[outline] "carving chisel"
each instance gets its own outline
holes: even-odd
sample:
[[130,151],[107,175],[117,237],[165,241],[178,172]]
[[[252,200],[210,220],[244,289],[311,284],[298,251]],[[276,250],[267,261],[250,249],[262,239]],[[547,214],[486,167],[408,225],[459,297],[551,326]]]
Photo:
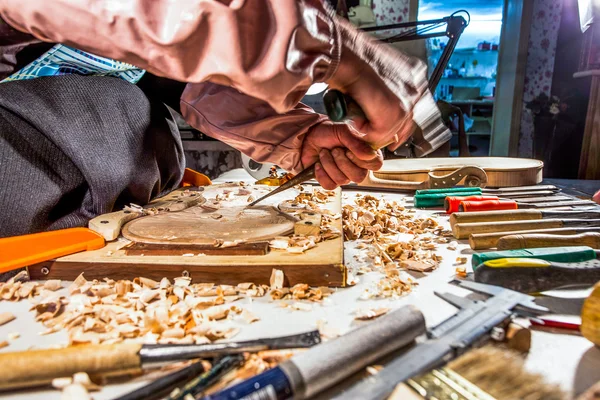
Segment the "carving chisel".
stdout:
[[437,194],[441,193],[447,196],[458,196],[463,192],[479,192],[480,194],[497,196],[502,195],[509,195],[515,192],[549,191],[555,193],[560,191],[560,189],[553,185],[536,185],[532,186],[522,186],[512,187],[496,188],[464,187],[441,188],[437,189],[424,189],[418,190],[414,193],[418,195],[425,194]]
[[529,293],[541,292],[571,285],[593,285],[600,280],[600,261],[596,259],[579,262],[559,262],[528,258],[506,258],[485,261],[474,270],[474,278],[476,282],[499,286],[520,292]]
[[[332,121],[339,122],[344,120],[352,116],[359,116],[364,117],[364,114],[356,102],[355,102],[348,96],[336,90],[329,90],[325,92],[323,99],[327,114]],[[291,179],[274,190],[256,200],[247,206],[252,207],[267,198],[315,178],[315,163],[304,170]],[[390,142],[381,147],[385,147],[395,142],[395,139]],[[373,149],[378,150],[378,148]]]
[[506,210],[523,209],[551,208],[562,207],[585,206],[594,206],[597,204],[592,201],[586,200],[578,200],[558,202],[527,203],[509,200],[488,200],[476,202],[464,201],[460,203],[458,212],[479,211]]
[[588,246],[572,246],[570,247],[551,247],[524,249],[506,250],[477,253],[473,254],[472,259],[472,266],[474,271],[481,265],[491,260],[504,259],[510,259],[514,258],[525,259],[530,258],[556,262],[582,262],[597,259],[599,252]]
[[139,343],[123,343],[107,345],[86,345],[55,349],[32,350],[0,354],[0,390],[23,388],[47,384],[55,378],[70,376],[78,372],[86,372],[90,374],[100,374],[116,371],[142,368],[150,364],[187,360],[201,358],[211,358],[224,355],[275,349],[286,349],[311,347],[321,342],[318,330],[295,335],[239,342],[217,343],[193,345],[143,345]]
[[527,234],[509,235],[501,237],[498,241],[497,247],[501,250],[507,250],[529,248],[567,246],[588,246],[595,249],[600,249],[600,233],[591,232],[574,235],[563,235],[541,234]]
[[458,223],[496,222],[505,221],[519,221],[549,219],[600,219],[600,209],[594,210],[587,210],[583,211],[577,210],[570,211],[564,210],[557,211],[553,210],[506,210],[479,212],[459,212],[453,213],[450,217],[450,225],[453,226]]
[[[519,192],[520,196],[515,196],[515,198],[511,198],[492,196],[449,196],[444,199],[444,207],[447,214],[452,214],[459,211],[460,207],[463,202],[479,202],[491,200],[500,200],[517,201],[520,203],[541,203],[546,202],[551,203],[568,201],[572,201],[572,198],[567,196],[553,196],[551,192],[523,192]],[[537,197],[538,193],[541,197]],[[546,194],[550,194],[550,196],[546,196]],[[415,197],[415,205],[416,203],[416,195]],[[527,197],[529,196],[537,196],[535,197]]]
[[460,223],[456,224],[452,227],[452,231],[455,238],[460,239],[467,239],[472,234],[508,232],[521,230],[563,228],[574,228],[589,227],[600,228],[600,219],[541,219],[543,220],[523,221],[511,221],[471,223]]
[[415,194],[413,199],[415,208],[426,208],[445,207],[447,211],[452,207],[452,212],[458,211],[459,204],[463,201],[503,200],[516,200],[524,202],[551,202],[556,201],[571,200],[571,198],[566,196],[557,196],[553,191],[533,191],[513,192],[505,194],[500,197],[490,194],[483,194],[480,192],[475,191],[473,192],[463,192],[451,194],[443,193],[435,193]]
[[589,227],[587,228],[563,228],[541,229],[532,229],[510,232],[497,232],[491,233],[473,234],[469,236],[469,244],[473,250],[480,250],[496,248],[501,237],[512,235],[533,234],[579,235],[578,234],[593,232],[600,232],[600,228],[594,227]]

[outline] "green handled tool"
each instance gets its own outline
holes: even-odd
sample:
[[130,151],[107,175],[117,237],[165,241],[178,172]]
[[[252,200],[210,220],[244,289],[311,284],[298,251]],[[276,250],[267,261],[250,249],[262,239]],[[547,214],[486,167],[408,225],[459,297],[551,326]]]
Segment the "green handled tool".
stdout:
[[600,280],[600,260],[595,259],[581,262],[559,262],[528,258],[504,258],[486,261],[475,269],[474,278],[476,282],[494,285],[525,293],[536,293],[572,285],[593,285]]
[[556,262],[581,262],[596,259],[599,252],[587,246],[574,246],[572,247],[553,247],[541,248],[521,249],[498,251],[479,253],[473,254],[472,259],[472,266],[475,271],[478,266],[482,265],[487,261],[506,258],[533,258]]
[[533,186],[509,187],[494,189],[490,188],[470,187],[459,187],[417,190],[416,195],[443,193],[449,196],[457,195],[462,195],[461,192],[466,192],[478,190],[480,193],[484,193],[487,195],[508,195],[515,192],[545,191],[559,192],[560,190],[556,186],[550,185],[537,185]]
[[[325,108],[330,119],[335,122],[339,122],[345,120],[349,116],[359,116],[364,117],[364,114],[356,102],[350,97],[337,90],[327,90],[323,97]],[[250,208],[267,198],[310,180],[315,178],[315,164],[313,164],[288,181],[267,194],[261,197],[248,205]]]

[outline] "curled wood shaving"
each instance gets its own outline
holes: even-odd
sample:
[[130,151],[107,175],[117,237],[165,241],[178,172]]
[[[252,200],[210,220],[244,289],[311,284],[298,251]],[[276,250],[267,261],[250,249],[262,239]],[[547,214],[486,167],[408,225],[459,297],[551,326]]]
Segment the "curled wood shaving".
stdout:
[[467,277],[467,272],[466,267],[460,266],[461,267],[456,267],[455,272],[458,277],[465,278]]
[[254,322],[256,322],[260,320],[260,318],[251,312],[245,309],[244,309],[241,314],[242,318],[246,321],[246,323],[250,324]]
[[6,341],[1,341],[0,344],[0,349],[5,347],[9,346],[9,343]]
[[467,262],[467,257],[457,257],[456,259],[456,263],[459,264],[466,264]]
[[2,312],[4,313],[0,313],[0,326],[5,324],[15,319],[16,317],[15,315],[9,312]]
[[355,320],[369,320],[374,319],[383,315],[389,312],[391,310],[388,308],[377,308],[379,309],[357,310],[355,312]]
[[277,269],[273,269],[272,272],[270,279],[270,287],[275,290],[277,289],[281,289],[283,288],[284,280],[284,275],[283,271]]

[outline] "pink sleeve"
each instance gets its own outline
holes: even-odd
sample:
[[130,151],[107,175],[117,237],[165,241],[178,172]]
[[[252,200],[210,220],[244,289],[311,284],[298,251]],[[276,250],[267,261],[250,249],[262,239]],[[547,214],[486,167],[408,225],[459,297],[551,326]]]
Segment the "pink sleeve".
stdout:
[[333,21],[333,13],[324,0],[0,0],[0,16],[13,27],[45,41],[65,44],[102,56],[130,63],[158,75],[181,81],[196,83],[208,81],[234,87],[242,92],[265,101],[281,114],[293,108],[313,82],[327,80],[334,72],[339,62],[341,43],[338,30]]
[[210,83],[199,84],[188,84],[181,98],[181,111],[188,123],[208,135],[232,146],[259,162],[272,162],[290,172],[297,173],[304,169],[300,159],[300,155],[304,137],[313,126],[327,119],[326,116],[316,113],[310,108],[300,103],[292,110],[280,115],[266,103],[258,99],[247,96],[232,88]]

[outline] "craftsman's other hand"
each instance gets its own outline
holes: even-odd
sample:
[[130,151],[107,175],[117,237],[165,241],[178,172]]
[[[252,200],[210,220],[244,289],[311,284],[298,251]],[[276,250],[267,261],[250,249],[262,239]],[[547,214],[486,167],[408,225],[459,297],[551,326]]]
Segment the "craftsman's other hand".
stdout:
[[345,47],[342,51],[342,56],[337,71],[328,82],[330,88],[339,90],[353,98],[365,114],[366,119],[351,115],[353,125],[360,133],[365,134],[365,140],[378,149],[392,144],[392,147],[397,147],[408,140],[412,132],[412,113],[404,109],[400,101],[371,66]]
[[373,149],[353,127],[345,123],[322,122],[312,128],[305,137],[301,154],[301,161],[304,168],[316,163],[315,170],[316,179],[324,189],[332,190],[339,186],[353,182],[360,182],[364,180],[370,170],[379,170],[383,164],[383,157],[381,152]]
[[593,201],[599,204],[600,204],[600,190],[599,190],[594,194],[593,199]]

